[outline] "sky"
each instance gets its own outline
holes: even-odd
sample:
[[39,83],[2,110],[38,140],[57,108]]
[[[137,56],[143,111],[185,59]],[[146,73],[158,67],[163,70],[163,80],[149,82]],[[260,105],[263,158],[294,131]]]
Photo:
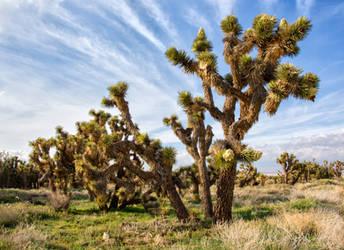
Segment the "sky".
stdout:
[[[344,2],[337,0],[322,1],[317,0],[187,0],[42,0],[0,0],[0,151],[4,150],[26,158],[30,152],[29,141],[42,137],[54,137],[56,125],[62,125],[69,133],[75,133],[75,122],[89,120],[88,111],[92,109],[103,109],[100,105],[102,97],[107,95],[107,87],[119,81],[126,81],[129,85],[127,97],[134,121],[138,123],[142,132],[147,132],[153,138],[160,138],[164,145],[174,146],[178,151],[176,167],[193,163],[184,146],[162,122],[163,118],[176,113],[185,125],[186,117],[177,103],[178,92],[188,90],[195,96],[202,95],[201,82],[196,76],[183,73],[181,69],[170,64],[163,53],[171,46],[186,50],[192,57],[191,46],[199,28],[203,27],[217,54],[219,72],[224,75],[229,72],[229,66],[222,60],[223,36],[219,24],[224,17],[230,14],[236,15],[244,29],[251,27],[253,18],[260,13],[275,15],[279,19],[286,18],[288,22],[295,22],[300,15],[311,19],[313,26],[309,35],[299,44],[301,51],[297,57],[283,59],[284,62],[290,62],[308,72],[316,73],[320,79],[319,93],[314,103],[291,98],[282,102],[277,114],[271,117],[264,112],[260,114],[259,122],[254,125],[244,139],[248,145],[263,152],[263,158],[254,164],[262,173],[274,173],[281,168],[276,164],[276,158],[284,151],[295,154],[299,160],[344,160],[344,49]],[[213,127],[216,139],[223,138],[221,127],[216,121],[207,118],[207,123]],[[216,96],[216,103],[221,105],[223,97]],[[105,110],[117,114],[116,110]]]

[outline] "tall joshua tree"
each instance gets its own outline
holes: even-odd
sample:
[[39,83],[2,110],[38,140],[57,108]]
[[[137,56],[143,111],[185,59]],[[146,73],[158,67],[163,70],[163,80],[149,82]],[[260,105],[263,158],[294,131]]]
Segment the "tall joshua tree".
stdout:
[[127,155],[133,153],[145,161],[150,168],[150,171],[144,171],[133,164],[129,164],[128,168],[145,182],[154,182],[161,187],[163,192],[166,194],[175,210],[178,219],[184,221],[189,219],[189,214],[180,197],[176,189],[172,176],[172,167],[175,161],[175,149],[168,147],[162,147],[159,140],[150,139],[146,133],[140,133],[138,126],[133,123],[129,109],[128,103],[125,98],[127,90],[127,84],[124,82],[120,82],[115,85],[109,87],[109,97],[103,99],[102,104],[107,107],[117,107],[120,112],[121,117],[127,129],[130,136],[114,144],[112,147],[113,153]]
[[201,198],[204,210],[204,215],[209,218],[213,216],[213,211],[210,190],[210,182],[206,162],[207,164],[206,158],[209,154],[208,152],[213,138],[212,127],[210,126],[205,127],[204,120],[204,107],[197,105],[199,101],[203,101],[201,97],[192,97],[191,93],[184,91],[179,94],[179,104],[183,107],[188,119],[188,128],[185,129],[175,114],[168,118],[164,118],[163,121],[167,126],[171,126],[174,133],[185,146],[188,152],[193,158],[198,167],[200,185],[202,189]]
[[[318,77],[310,72],[301,76],[302,70],[291,64],[280,64],[280,58],[287,56],[296,56],[299,50],[297,43],[305,37],[311,27],[310,21],[301,16],[295,23],[289,24],[283,18],[279,25],[277,17],[261,14],[254,18],[252,28],[247,29],[241,37],[242,28],[235,16],[231,15],[226,17],[221,23],[221,28],[225,36],[223,40],[224,46],[223,54],[225,61],[229,66],[231,72],[223,77],[217,70],[216,56],[212,52],[212,45],[207,39],[203,29],[200,29],[191,49],[195,52],[196,59],[189,58],[185,51],[179,50],[173,47],[166,51],[166,55],[172,64],[180,66],[186,73],[195,74],[202,80],[204,99],[195,101],[197,105],[206,109],[214,119],[221,123],[224,135],[224,139],[211,151],[215,154],[213,158],[218,160],[221,167],[219,178],[217,182],[217,198],[214,211],[217,220],[224,221],[231,220],[232,215],[231,211],[237,162],[248,152],[246,146],[241,143],[245,135],[258,119],[263,105],[265,111],[271,115],[275,114],[282,101],[290,96],[313,101],[318,90]],[[213,90],[219,95],[226,97],[222,109],[214,105]],[[235,118],[237,102],[240,108],[240,116]],[[257,54],[254,59],[249,53],[257,49]],[[219,161],[222,158],[228,161]]]

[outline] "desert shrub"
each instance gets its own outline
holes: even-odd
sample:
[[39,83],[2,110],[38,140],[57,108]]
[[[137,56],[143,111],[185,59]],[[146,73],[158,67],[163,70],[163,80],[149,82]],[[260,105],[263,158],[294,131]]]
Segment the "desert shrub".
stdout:
[[51,192],[48,196],[50,203],[56,211],[58,211],[68,209],[70,202],[72,197],[71,194],[65,194],[61,192],[57,191],[55,192]]
[[12,209],[7,205],[1,205],[0,208],[0,226],[9,227],[13,226],[19,223],[19,222],[21,218],[21,214],[20,210],[16,209]]

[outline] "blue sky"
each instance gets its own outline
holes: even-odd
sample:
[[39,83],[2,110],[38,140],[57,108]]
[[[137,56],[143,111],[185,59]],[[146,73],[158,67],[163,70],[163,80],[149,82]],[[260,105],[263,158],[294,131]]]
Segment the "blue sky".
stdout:
[[[185,122],[185,117],[176,100],[179,91],[187,90],[196,95],[202,95],[200,81],[194,76],[185,74],[178,68],[171,65],[164,56],[165,50],[171,46],[189,51],[199,27],[203,27],[214,46],[214,51],[218,56],[219,70],[222,75],[229,70],[222,57],[222,35],[219,25],[221,19],[232,12],[236,15],[244,29],[249,28],[255,15],[266,12],[293,23],[300,15],[310,17],[313,27],[306,39],[300,43],[301,51],[297,57],[283,59],[321,77],[320,90],[315,103],[292,99],[283,102],[275,116],[271,117],[262,112],[259,121],[245,137],[245,142],[255,148],[263,151],[263,157],[256,165],[260,171],[267,173],[276,172],[279,168],[274,159],[283,151],[294,153],[299,159],[344,160],[344,49],[344,3],[340,1],[300,0],[293,1],[281,0],[191,0],[185,1],[177,0],[95,0],[0,0],[0,149],[26,156],[30,151],[28,142],[38,137],[49,137],[54,135],[56,126],[61,125],[69,132],[75,133],[75,121],[89,120],[88,111],[92,108],[99,109],[102,97],[107,94],[106,87],[121,80],[129,82],[128,98],[134,121],[138,122],[142,131],[146,131],[153,137],[158,137],[167,145],[174,145],[178,149],[177,166],[191,162],[183,146],[168,128],[164,127],[162,118],[175,113]],[[223,138],[220,125],[208,118],[207,123],[213,126],[216,138]],[[220,104],[223,99],[217,96],[216,102]]]

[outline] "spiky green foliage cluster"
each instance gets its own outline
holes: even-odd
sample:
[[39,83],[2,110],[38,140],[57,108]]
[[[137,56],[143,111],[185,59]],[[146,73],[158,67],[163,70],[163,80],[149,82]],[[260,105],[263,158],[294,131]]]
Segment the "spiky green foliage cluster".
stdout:
[[110,97],[116,98],[117,97],[121,97],[125,96],[128,88],[128,86],[126,82],[121,81],[116,84],[109,87],[108,88],[108,89],[110,93]]
[[238,21],[238,20],[234,15],[230,15],[226,17],[221,21],[221,28],[223,32],[227,34],[232,33],[233,33],[237,36],[241,34],[242,30],[242,28]]
[[196,56],[200,63],[200,67],[202,68],[206,68],[208,66],[215,70],[217,69],[217,59],[216,55],[210,52],[205,51],[200,53]]
[[319,82],[319,78],[314,74],[310,73],[306,73],[306,74],[302,76],[300,83],[294,94],[295,96],[300,98],[303,99],[307,99],[313,101],[315,97],[318,92]]
[[256,42],[258,46],[266,46],[266,45],[272,38],[275,33],[277,26],[278,21],[276,17],[265,14],[261,14],[261,15],[256,16],[253,21],[253,25],[252,26],[255,33],[256,38]]
[[115,133],[111,133],[113,134],[105,135],[102,137],[102,142],[106,148],[108,148],[116,142],[119,141],[120,137],[119,139],[119,134]]
[[305,17],[301,16],[302,17],[298,18],[296,22],[290,25],[286,25],[286,20],[285,23],[281,26],[286,29],[285,30],[286,34],[295,42],[299,41],[305,38],[305,37],[312,26],[309,20]]
[[136,139],[137,143],[143,145],[149,145],[150,141],[149,137],[148,137],[147,133],[141,133],[143,134],[139,134]]
[[113,107],[114,105],[114,103],[110,100],[104,97],[101,102],[101,105],[105,107]]
[[311,73],[307,73],[301,76],[302,70],[298,68],[291,64],[283,64],[278,67],[276,71],[276,80],[270,81],[268,86],[269,88],[268,95],[265,102],[265,110],[272,115],[276,112],[278,107],[282,100],[286,98],[290,95],[292,95],[298,98],[314,101],[314,99],[318,91],[319,80],[317,76]]
[[207,51],[211,51],[212,49],[212,45],[210,41],[208,41],[205,33],[203,28],[200,28],[192,46],[192,51],[194,52],[198,52],[198,53]]
[[251,148],[244,148],[246,149],[242,150],[240,156],[241,156],[241,160],[245,162],[251,163],[252,162],[257,161],[261,158],[262,154],[262,152],[257,150],[255,150]]
[[185,110],[186,109],[190,108],[193,104],[193,98],[190,92],[186,91],[181,91],[183,92],[179,92],[178,100],[178,104],[182,106]]
[[245,54],[240,57],[240,61],[241,65],[245,66],[250,65],[253,63],[253,60],[251,55],[249,54]]
[[178,65],[182,67],[186,73],[192,74],[193,73],[196,71],[193,60],[187,56],[185,51],[179,51],[174,47],[172,47],[166,51],[165,54],[166,56],[173,65]]
[[176,150],[172,147],[164,147],[161,154],[162,156],[162,160],[165,167],[172,169],[172,167],[175,162],[176,154]]

